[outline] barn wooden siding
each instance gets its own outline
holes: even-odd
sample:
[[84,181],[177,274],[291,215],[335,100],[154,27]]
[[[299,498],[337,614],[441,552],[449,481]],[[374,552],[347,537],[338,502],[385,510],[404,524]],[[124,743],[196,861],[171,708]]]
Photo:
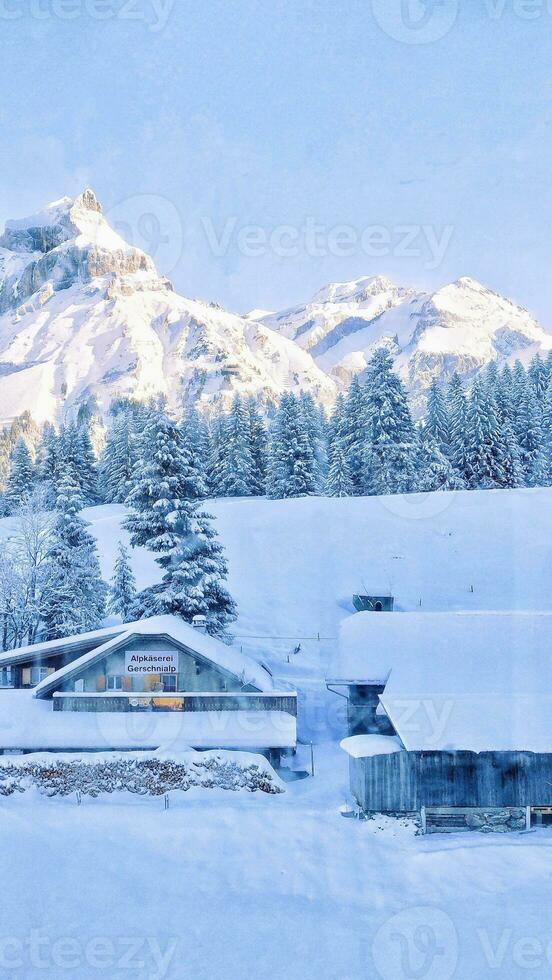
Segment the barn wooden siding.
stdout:
[[366,810],[377,811],[407,812],[420,811],[422,807],[489,807],[552,806],[552,753],[513,752],[491,752],[477,753],[466,751],[442,752],[403,752],[349,760],[351,789],[359,804]]

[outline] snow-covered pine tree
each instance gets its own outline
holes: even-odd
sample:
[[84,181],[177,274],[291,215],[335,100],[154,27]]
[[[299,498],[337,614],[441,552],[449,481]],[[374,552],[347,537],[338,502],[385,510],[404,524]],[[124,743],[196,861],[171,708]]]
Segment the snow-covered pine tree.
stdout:
[[551,378],[544,398],[542,418],[541,422],[542,426],[542,445],[545,471],[544,474],[544,485],[548,486],[552,485],[552,378]]
[[472,489],[479,488],[491,488],[503,486],[505,477],[501,455],[500,429],[494,399],[487,389],[482,379],[476,378],[473,384],[469,401],[466,423],[466,471],[468,487]]
[[9,514],[17,509],[29,496],[34,490],[36,483],[36,469],[26,442],[21,436],[17,442],[11,456],[11,468],[5,492],[5,504]]
[[450,422],[447,404],[441,387],[434,377],[429,388],[427,403],[427,411],[424,423],[424,431],[437,446],[442,454],[448,456],[450,452]]
[[495,388],[495,399],[498,420],[501,425],[507,422],[512,426],[515,418],[515,412],[513,400],[513,376],[510,367],[506,364],[498,376]]
[[314,495],[320,492],[318,467],[309,437],[306,422],[299,401],[293,393],[284,393],[274,420],[271,435],[268,475],[268,495],[272,498],[281,498]]
[[79,483],[86,506],[92,505],[98,502],[100,498],[99,489],[98,466],[88,426],[83,424],[77,428],[77,433],[79,457],[78,469]]
[[37,479],[41,486],[44,493],[47,506],[53,509],[57,494],[57,484],[61,460],[61,456],[57,433],[52,423],[46,422],[43,428],[40,442],[37,451]]
[[354,488],[348,461],[348,455],[343,439],[336,439],[330,444],[329,457],[329,468],[326,483],[326,495],[333,497],[345,497],[353,495]]
[[250,397],[247,404],[249,419],[251,453],[253,458],[253,494],[262,496],[266,491],[266,485],[268,446],[268,439],[266,426],[254,398]]
[[182,453],[184,463],[183,484],[183,495],[188,499],[203,499],[208,496],[207,469],[210,451],[208,430],[205,421],[199,414],[193,405],[187,411],[180,425]]
[[448,411],[450,423],[450,460],[455,470],[464,484],[468,484],[468,456],[467,423],[468,406],[461,379],[457,372],[452,375],[449,385],[447,399]]
[[143,546],[154,552],[167,552],[177,544],[177,536],[174,530],[175,516],[184,497],[186,466],[179,427],[168,415],[162,405],[150,405],[144,429],[139,439],[138,458],[133,470],[131,488],[127,500],[131,512],[124,525],[130,534],[132,546]]
[[224,449],[219,470],[218,485],[219,493],[223,496],[241,497],[253,495],[255,488],[255,466],[251,446],[251,435],[249,414],[240,396],[236,394],[229,413],[226,417],[224,425]]
[[361,384],[356,374],[352,379],[344,400],[340,428],[341,437],[344,441],[347,457],[347,462],[354,490],[354,494],[359,495],[365,492],[366,477],[365,468],[366,454],[368,435],[366,387]]
[[213,417],[210,427],[209,436],[209,452],[207,470],[207,482],[209,494],[214,497],[222,495],[221,485],[222,477],[222,470],[225,451],[225,427],[226,417],[222,412]]
[[100,491],[103,499],[109,503],[125,503],[131,488],[133,471],[137,461],[138,443],[138,437],[133,416],[129,413],[121,410],[114,415],[105,443],[100,463]]
[[513,413],[514,413],[512,421],[515,431],[517,415],[520,409],[521,403],[526,391],[528,383],[526,373],[520,361],[516,360],[512,373],[512,378],[511,393]]
[[60,476],[56,507],[57,511],[48,558],[51,570],[48,586],[44,596],[43,622],[45,639],[53,639],[76,633],[85,632],[97,628],[104,617],[108,589],[102,579],[95,541],[89,533],[86,524],[79,515],[84,502],[80,488],[69,466]]
[[518,403],[514,431],[519,451],[519,458],[524,485],[530,487],[542,486],[546,477],[546,469],[545,450],[542,427],[542,408],[540,404],[534,387],[531,383],[527,383]]
[[136,580],[131,565],[129,553],[123,544],[119,541],[118,552],[114,567],[114,573],[110,584],[109,608],[112,613],[119,615],[124,623],[132,621],[133,611],[136,599]]
[[323,408],[315,403],[313,396],[309,393],[302,391],[299,398],[300,408],[304,418],[307,435],[316,463],[317,469],[316,477],[318,484],[322,484],[327,474],[328,464],[327,447],[328,429],[328,421]]
[[178,615],[190,623],[196,615],[205,615],[207,633],[225,638],[227,626],[236,619],[236,606],[224,584],[228,570],[223,548],[211,523],[212,517],[201,510],[198,502],[187,500],[178,509],[173,526],[175,542],[171,548],[157,559],[164,572],[162,583],[151,591],[152,608],[156,612]]
[[520,463],[520,452],[511,422],[506,418],[499,427],[499,435],[497,443],[498,455],[503,473],[501,486],[505,488],[513,488],[523,486],[523,475]]
[[404,493],[415,489],[417,472],[417,440],[404,386],[393,368],[392,358],[386,349],[382,348],[375,352],[369,364],[367,380],[366,418],[368,425],[368,441],[366,449],[366,492],[372,494]]
[[425,431],[419,442],[418,473],[416,489],[420,491],[446,491],[464,489],[465,484],[432,435]]
[[548,372],[548,368],[538,353],[533,358],[528,369],[527,374],[528,382],[532,385],[538,401],[542,405],[548,385],[549,376]]

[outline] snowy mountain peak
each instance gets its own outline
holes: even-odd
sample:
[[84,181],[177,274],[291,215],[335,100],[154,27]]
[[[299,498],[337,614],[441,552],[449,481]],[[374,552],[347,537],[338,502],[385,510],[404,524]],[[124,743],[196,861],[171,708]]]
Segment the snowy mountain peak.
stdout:
[[306,390],[328,405],[335,396],[335,383],[318,367],[307,352],[261,323],[225,312],[216,305],[181,298],[167,280],[160,278],[150,256],[127,244],[108,224],[95,194],[89,188],[75,199],[64,197],[27,218],[9,221],[0,240],[0,420],[6,422],[28,409],[38,422],[74,412],[82,402],[94,399],[105,413],[116,396],[145,400],[161,392],[178,412],[189,402],[229,404],[236,392],[275,402],[284,390]]
[[0,313],[18,309],[32,297],[39,294],[43,297],[67,288],[77,282],[89,282],[95,278],[141,272],[156,278],[157,274],[151,259],[139,250],[127,244],[109,225],[102,213],[102,209],[93,191],[88,189],[74,199],[65,197],[46,206],[43,210],[23,219],[9,220],[0,239]]
[[346,282],[337,282],[331,283],[319,290],[312,298],[311,304],[358,302],[364,302],[381,294],[392,293],[398,289],[386,276],[372,276]]
[[347,283],[333,283],[318,291],[309,303],[265,317],[263,322],[296,342],[311,354],[319,367],[340,384],[347,384],[354,375],[364,376],[370,358],[378,347],[385,346],[394,357],[396,367],[409,389],[417,414],[424,410],[426,392],[434,376],[444,382],[455,370],[468,379],[493,360],[513,362],[517,357],[526,362],[538,351],[545,353],[552,349],[552,336],[544,330],[526,310],[488,288],[473,278],[465,276],[430,293],[419,293],[412,289],[399,287],[383,276],[361,278]]

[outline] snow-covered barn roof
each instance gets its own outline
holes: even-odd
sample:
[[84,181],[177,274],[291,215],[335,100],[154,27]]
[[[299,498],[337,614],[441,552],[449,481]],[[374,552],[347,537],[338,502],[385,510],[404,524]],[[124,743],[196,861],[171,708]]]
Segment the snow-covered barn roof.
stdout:
[[272,677],[267,669],[252,658],[191,626],[178,617],[167,615],[154,617],[71,637],[39,644],[4,655],[0,660],[0,664],[43,659],[54,654],[77,654],[76,658],[38,684],[34,691],[36,698],[44,697],[59,686],[60,681],[107,655],[110,651],[134,637],[145,636],[165,636],[200,657],[235,676],[244,676],[246,681],[261,691],[272,691],[274,687]]
[[392,613],[361,613],[347,619],[342,625],[338,657],[330,672],[337,683],[378,683],[386,686],[380,700],[403,743],[409,750],[525,750],[539,752],[552,752],[552,613],[528,611],[512,612]]

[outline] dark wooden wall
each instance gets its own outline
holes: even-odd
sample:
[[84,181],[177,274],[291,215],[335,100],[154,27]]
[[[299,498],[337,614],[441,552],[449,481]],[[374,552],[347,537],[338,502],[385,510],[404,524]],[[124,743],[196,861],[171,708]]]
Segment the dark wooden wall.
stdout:
[[365,809],[375,811],[418,811],[424,806],[496,807],[512,807],[533,805],[552,806],[552,753],[510,752],[403,752],[350,760],[351,788],[358,801]]

